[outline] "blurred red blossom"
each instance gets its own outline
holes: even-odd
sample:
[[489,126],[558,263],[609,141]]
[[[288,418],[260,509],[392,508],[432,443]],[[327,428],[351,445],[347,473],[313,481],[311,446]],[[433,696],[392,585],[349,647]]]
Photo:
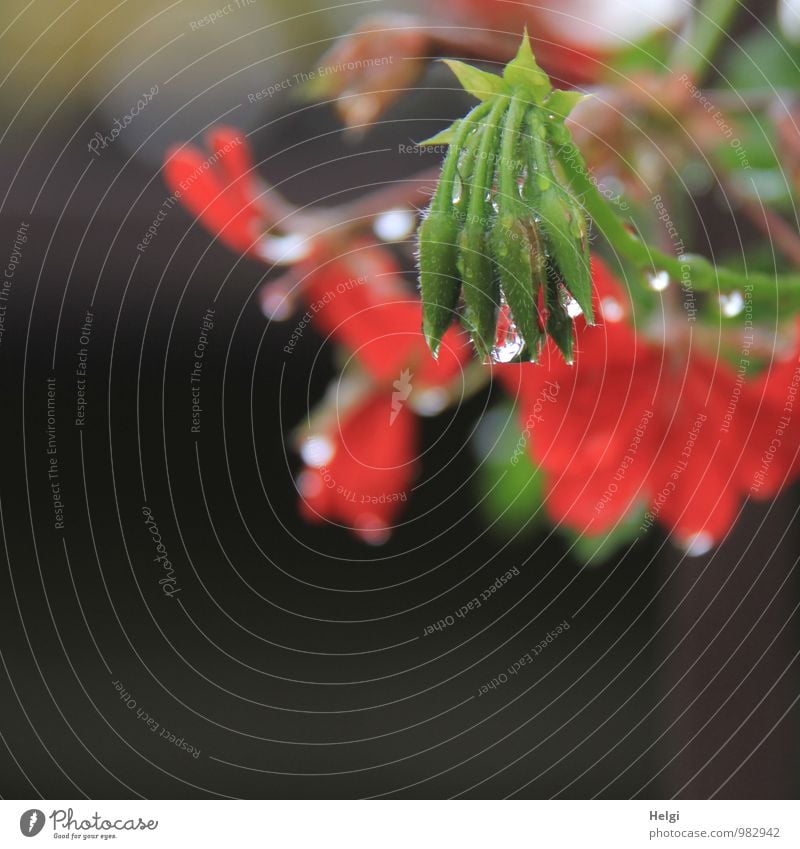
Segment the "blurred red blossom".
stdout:
[[407,404],[392,405],[392,393],[376,392],[355,408],[348,411],[332,432],[310,438],[303,453],[310,461],[297,478],[301,513],[309,521],[326,521],[340,523],[367,542],[377,545],[385,542],[398,515],[407,500],[410,487],[417,472],[418,422]]
[[[602,326],[593,329],[578,320],[575,365],[569,367],[548,341],[539,364],[494,365],[493,373],[518,401],[527,450],[546,475],[546,509],[555,521],[588,536],[606,533],[634,510],[643,514],[642,531],[658,521],[694,554],[705,551],[727,534],[745,498],[772,497],[797,474],[800,427],[795,403],[800,379],[800,348],[773,360],[757,378],[751,378],[693,339],[687,325],[673,338],[656,341],[634,330],[629,295],[602,262],[593,258],[594,301]],[[466,335],[453,326],[446,333],[438,360],[431,357],[421,332],[421,304],[394,254],[361,227],[330,225],[331,220],[302,216],[257,176],[248,142],[235,129],[217,128],[207,135],[209,154],[190,144],[169,151],[164,166],[166,183],[189,212],[233,251],[288,270],[261,290],[262,307],[269,318],[286,319],[303,303],[318,331],[342,347],[356,369],[355,391],[330,395],[299,440],[304,466],[297,480],[301,513],[309,520],[338,522],[372,544],[385,541],[406,501],[418,468],[418,414],[435,414],[460,397],[463,371],[472,352]]]
[[578,323],[575,366],[567,366],[550,343],[539,367],[529,364],[496,366],[496,371],[507,390],[519,398],[521,422],[531,457],[546,473],[546,508],[553,519],[582,534],[595,535],[609,531],[636,507],[644,512],[643,531],[657,520],[692,553],[703,553],[723,538],[737,517],[743,498],[771,498],[797,474],[800,439],[800,407],[794,409],[800,378],[800,348],[769,366],[757,379],[748,379],[725,361],[682,336],[662,346],[637,335],[631,327],[627,294],[605,265],[595,257],[592,270],[597,310],[603,321],[597,329]]

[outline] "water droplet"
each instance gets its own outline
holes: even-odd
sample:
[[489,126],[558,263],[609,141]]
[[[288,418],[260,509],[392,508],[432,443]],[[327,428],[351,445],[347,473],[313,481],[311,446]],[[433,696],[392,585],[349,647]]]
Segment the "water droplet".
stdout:
[[319,468],[329,463],[335,453],[335,447],[332,441],[328,437],[321,435],[314,435],[305,440],[301,447],[300,452],[303,461],[309,466],[315,468]]
[[561,305],[569,317],[573,319],[578,317],[583,314],[583,310],[576,300],[566,288],[563,284],[558,286],[558,297]]
[[304,470],[298,477],[296,483],[299,494],[304,498],[309,499],[313,499],[320,495],[323,489],[323,483],[321,475],[315,471]]
[[647,275],[648,284],[652,290],[660,292],[666,290],[670,283],[669,274],[665,271],[661,270]]
[[375,218],[373,228],[375,235],[382,240],[388,242],[399,241],[407,238],[414,231],[416,224],[416,215],[408,209],[394,209],[385,212]]
[[463,192],[463,183],[460,175],[457,172],[453,180],[451,200],[453,204],[459,204],[462,198]]
[[436,416],[446,408],[449,400],[448,392],[443,387],[432,387],[419,390],[412,394],[410,401],[411,406],[414,411],[421,416],[430,417]]
[[390,537],[391,533],[391,529],[377,516],[371,513],[365,513],[358,516],[354,523],[353,530],[363,541],[372,546],[380,546],[386,543]]
[[491,350],[491,360],[496,363],[501,364],[505,364],[514,360],[521,352],[524,346],[524,340],[518,332],[514,324],[510,324],[504,329],[499,332],[495,347]]
[[614,297],[607,296],[601,299],[600,304],[601,312],[604,319],[609,322],[620,322],[624,317],[624,308]]
[[291,233],[284,236],[266,236],[258,243],[257,252],[269,262],[287,265],[294,264],[308,257],[311,250],[311,240],[304,235]]
[[741,292],[735,291],[728,294],[721,294],[719,297],[719,303],[722,314],[726,317],[733,317],[737,316],[744,310],[745,302]]
[[701,531],[686,538],[680,541],[679,545],[688,557],[696,557],[701,556],[707,553],[714,547],[715,543],[714,538],[707,532]]
[[260,304],[263,314],[272,321],[284,321],[289,319],[294,312],[297,304],[296,289],[293,279],[285,276],[266,284],[262,288],[259,296]]

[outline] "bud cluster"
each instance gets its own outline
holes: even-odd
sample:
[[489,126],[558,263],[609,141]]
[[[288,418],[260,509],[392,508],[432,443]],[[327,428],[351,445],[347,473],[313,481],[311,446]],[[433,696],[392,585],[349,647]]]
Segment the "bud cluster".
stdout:
[[499,317],[509,317],[520,343],[516,350],[524,360],[537,361],[547,334],[551,337],[569,363],[573,356],[573,319],[582,313],[593,324],[590,265],[585,213],[568,186],[559,158],[566,148],[576,154],[563,120],[582,95],[575,92],[553,90],[546,74],[536,65],[526,33],[516,58],[506,67],[501,77],[452,60],[448,63],[464,87],[481,101],[468,115],[424,144],[449,144],[437,189],[419,232],[419,263],[423,310],[423,332],[434,356],[448,326],[458,314],[482,358],[503,359],[496,343]]

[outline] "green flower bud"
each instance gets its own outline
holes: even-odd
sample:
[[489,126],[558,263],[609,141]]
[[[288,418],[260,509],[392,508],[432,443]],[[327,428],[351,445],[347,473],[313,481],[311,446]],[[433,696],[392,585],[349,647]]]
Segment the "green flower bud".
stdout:
[[[579,157],[563,121],[582,94],[553,90],[546,75],[536,64],[526,33],[516,57],[499,77],[457,62],[448,63],[465,88],[482,102],[467,118],[433,138],[451,144],[429,214],[420,227],[420,277],[423,300],[423,331],[434,355],[458,305],[459,292],[463,291],[462,321],[468,329],[482,358],[495,348],[498,308],[503,297],[510,310],[515,330],[525,344],[525,357],[536,361],[547,332],[570,363],[573,356],[573,318],[582,311],[587,321],[592,324],[591,274],[585,216],[581,205],[565,185],[560,157],[568,144],[570,157]],[[540,291],[547,318],[539,314]]]
[[433,355],[437,356],[442,337],[456,314],[460,286],[457,268],[459,225],[453,212],[433,209],[428,214],[419,229],[419,267],[423,313],[423,334]]
[[487,358],[494,344],[496,333],[497,315],[500,299],[500,293],[493,262],[490,252],[489,241],[482,222],[467,222],[459,237],[459,266],[462,278],[464,299],[466,308],[463,317],[464,326],[469,330],[478,351],[483,359]]
[[[544,335],[541,329],[537,302],[539,287],[546,278],[541,260],[540,247],[531,239],[531,232],[520,219],[510,212],[498,215],[492,233],[492,248],[496,263],[501,288],[510,309],[514,323],[526,344],[528,359],[537,361]],[[533,256],[537,256],[537,270],[535,274]]]
[[444,164],[442,174],[429,211],[418,230],[419,254],[418,260],[423,313],[423,334],[433,355],[437,356],[442,337],[455,317],[460,289],[458,266],[458,237],[460,226],[460,216],[456,205],[462,179],[459,175],[459,163],[464,143],[479,124],[480,119],[490,110],[489,105],[480,104],[464,119],[454,124],[450,148]]

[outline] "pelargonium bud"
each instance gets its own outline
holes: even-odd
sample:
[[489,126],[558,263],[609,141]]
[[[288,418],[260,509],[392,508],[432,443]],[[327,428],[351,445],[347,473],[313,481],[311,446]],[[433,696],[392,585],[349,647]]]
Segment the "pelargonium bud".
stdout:
[[463,293],[461,319],[483,358],[492,352],[500,306],[507,305],[516,331],[524,342],[522,358],[537,361],[546,334],[551,336],[569,363],[572,359],[574,317],[582,312],[590,325],[593,321],[586,215],[562,173],[563,157],[580,157],[563,122],[581,94],[553,89],[546,74],[537,65],[526,33],[516,56],[500,77],[457,61],[447,61],[463,86],[482,102],[471,113],[426,143],[449,144],[438,187],[419,233],[419,261],[425,337],[434,355],[444,332],[459,311],[459,295]]

